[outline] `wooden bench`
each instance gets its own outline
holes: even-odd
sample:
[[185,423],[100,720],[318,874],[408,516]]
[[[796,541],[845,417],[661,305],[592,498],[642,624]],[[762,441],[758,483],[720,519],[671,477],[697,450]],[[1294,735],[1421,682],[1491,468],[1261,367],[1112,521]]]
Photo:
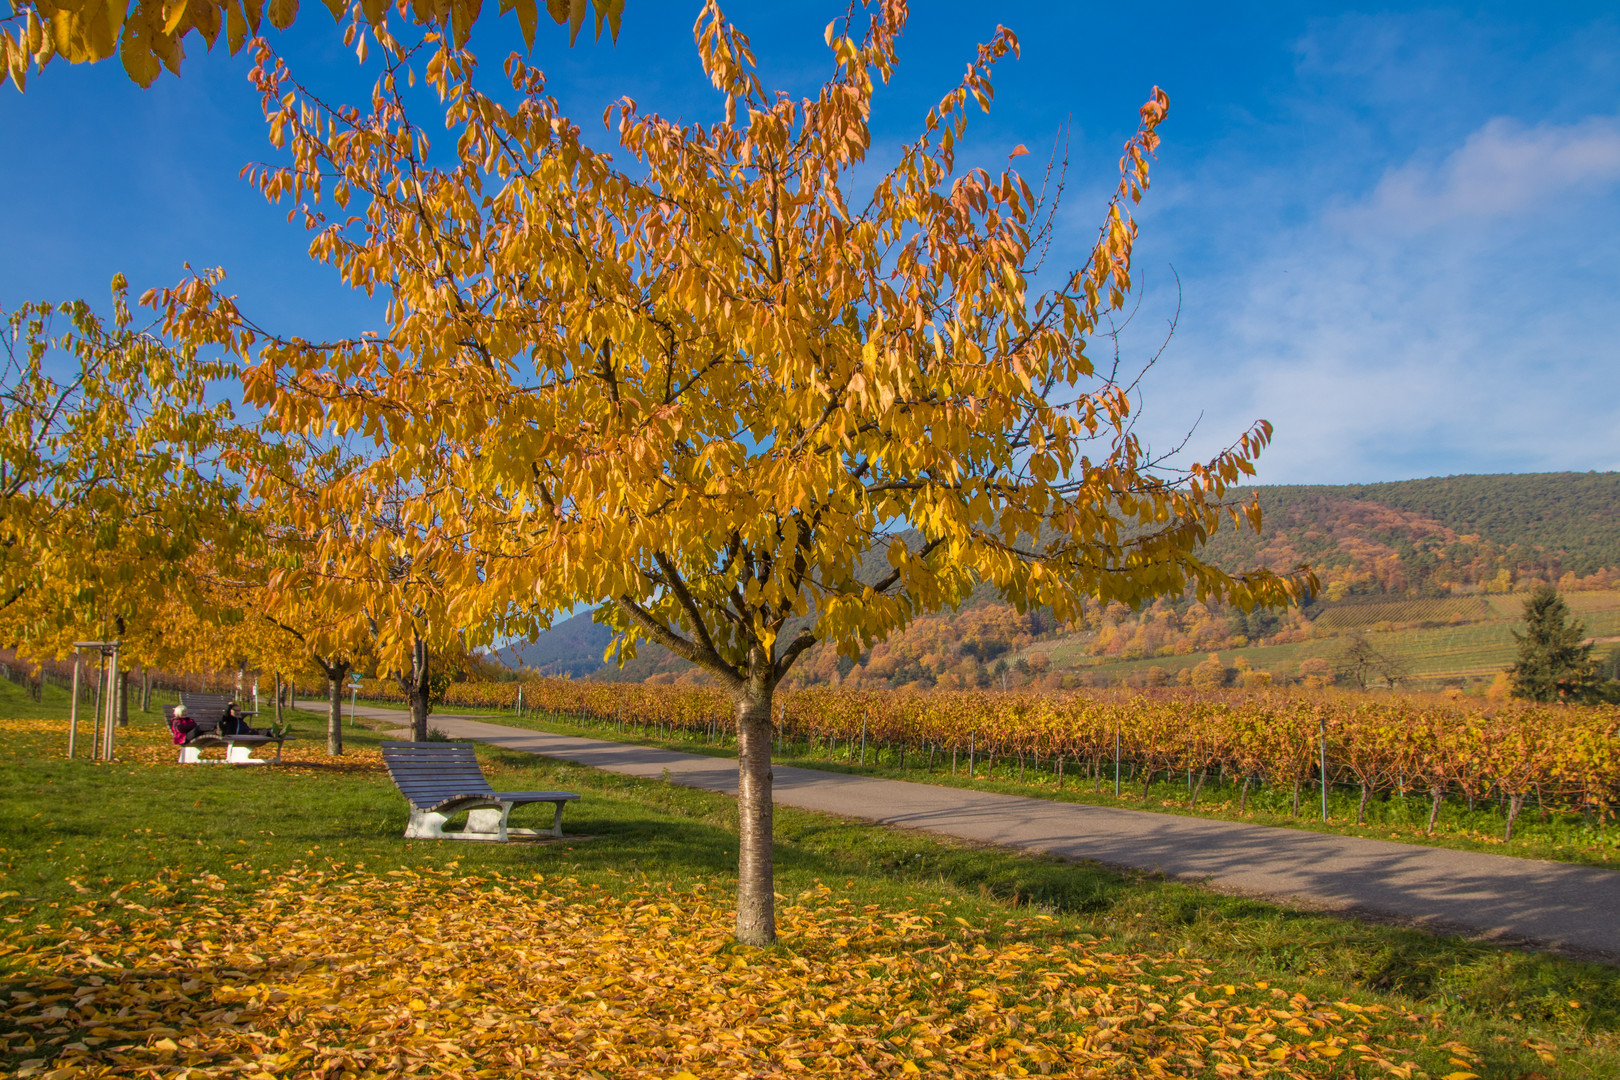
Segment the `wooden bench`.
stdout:
[[[237,764],[259,764],[280,763],[283,745],[288,735],[235,734],[227,736],[218,729],[230,699],[222,695],[181,692],[180,701],[197,727],[191,738],[180,747],[179,762],[190,764],[216,763]],[[251,757],[253,750],[270,743],[275,743],[276,751],[273,762]],[[203,750],[222,746],[226,751],[224,759],[207,759],[202,757]],[[172,708],[164,712],[172,731],[174,717]]]
[[[561,821],[565,804],[580,797],[575,793],[559,791],[510,793],[494,791],[483,774],[471,743],[406,742],[386,741],[381,744],[384,761],[396,785],[409,803],[411,812],[405,838],[457,839],[504,842],[513,837],[562,836]],[[539,802],[553,802],[556,811],[550,830],[509,829],[508,818],[513,807]],[[445,831],[443,827],[455,814],[467,811],[466,827],[458,831]]]

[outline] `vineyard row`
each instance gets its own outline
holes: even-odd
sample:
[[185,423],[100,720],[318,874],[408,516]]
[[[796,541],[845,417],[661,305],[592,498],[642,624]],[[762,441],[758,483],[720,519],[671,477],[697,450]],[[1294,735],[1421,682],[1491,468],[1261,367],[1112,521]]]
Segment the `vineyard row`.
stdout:
[[[1606,817],[1620,801],[1620,708],[1512,704],[1485,709],[1420,699],[1274,691],[1221,695],[1171,691],[1140,693],[897,692],[814,688],[778,694],[775,736],[780,744],[881,746],[891,757],[950,755],[986,762],[1017,760],[1034,768],[1100,775],[1120,759],[1139,780],[1170,773],[1231,778],[1293,787],[1295,794],[1326,777],[1329,784],[1359,787],[1362,805],[1379,793],[1428,795],[1437,814],[1443,798],[1503,802],[1509,833],[1526,800]],[[520,683],[452,683],[444,704],[454,708],[517,708],[532,710],[574,716],[621,730],[722,741],[736,738],[729,698],[717,688],[543,680]],[[387,684],[367,685],[362,694],[388,699]]]

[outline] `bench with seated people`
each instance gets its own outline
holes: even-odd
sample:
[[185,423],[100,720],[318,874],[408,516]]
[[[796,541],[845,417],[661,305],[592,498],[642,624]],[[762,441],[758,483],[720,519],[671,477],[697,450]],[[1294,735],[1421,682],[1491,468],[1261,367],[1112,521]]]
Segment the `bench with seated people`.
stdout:
[[[180,763],[268,764],[272,762],[251,757],[253,750],[273,742],[276,748],[274,763],[280,763],[283,744],[288,736],[254,728],[247,723],[246,717],[235,709],[235,701],[222,695],[181,692],[179,704],[165,711],[176,744],[180,746]],[[201,756],[203,749],[221,747],[226,751],[224,759],[206,759]]]
[[[528,838],[543,835],[562,837],[561,822],[564,805],[580,795],[561,791],[509,793],[495,792],[481,771],[471,743],[413,742],[382,742],[382,753],[390,775],[410,805],[410,815],[405,838],[457,839],[504,842],[511,838]],[[540,802],[554,803],[555,815],[550,829],[542,830],[508,828],[508,818],[513,807]],[[466,826],[459,831],[445,832],[443,825],[461,811],[467,811]]]

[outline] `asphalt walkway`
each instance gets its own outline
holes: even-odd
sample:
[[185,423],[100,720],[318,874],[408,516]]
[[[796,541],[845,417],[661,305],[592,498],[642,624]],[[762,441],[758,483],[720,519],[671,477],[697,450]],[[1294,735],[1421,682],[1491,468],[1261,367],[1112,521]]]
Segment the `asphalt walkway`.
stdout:
[[[1282,828],[1053,801],[777,765],[773,771],[776,803],[980,842],[1151,872],[1233,893],[1279,899],[1310,908],[1401,920],[1439,930],[1556,947],[1620,961],[1620,871]],[[735,760],[535,731],[437,713],[431,723],[447,735],[632,775],[735,795],[738,780]],[[400,720],[402,712],[361,707],[360,715],[380,720]]]

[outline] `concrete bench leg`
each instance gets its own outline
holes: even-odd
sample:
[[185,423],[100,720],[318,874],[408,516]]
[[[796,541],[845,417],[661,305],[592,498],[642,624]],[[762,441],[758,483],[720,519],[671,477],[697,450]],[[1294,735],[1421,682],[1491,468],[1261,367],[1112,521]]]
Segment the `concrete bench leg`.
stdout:
[[561,822],[564,808],[566,803],[560,800],[553,804],[555,809],[554,820],[551,827],[547,832],[551,836],[560,838],[563,835],[561,826]]
[[470,836],[494,839],[501,843],[509,840],[507,822],[513,804],[503,802],[500,807],[479,809],[469,811],[464,833]]
[[405,833],[406,838],[440,839],[446,836],[443,830],[444,824],[449,820],[449,816],[443,813],[422,811],[412,809]]
[[200,748],[192,746],[183,746],[180,748],[179,763],[192,764],[200,763]]
[[258,763],[251,758],[251,747],[231,745],[227,749],[226,763],[239,764]]

